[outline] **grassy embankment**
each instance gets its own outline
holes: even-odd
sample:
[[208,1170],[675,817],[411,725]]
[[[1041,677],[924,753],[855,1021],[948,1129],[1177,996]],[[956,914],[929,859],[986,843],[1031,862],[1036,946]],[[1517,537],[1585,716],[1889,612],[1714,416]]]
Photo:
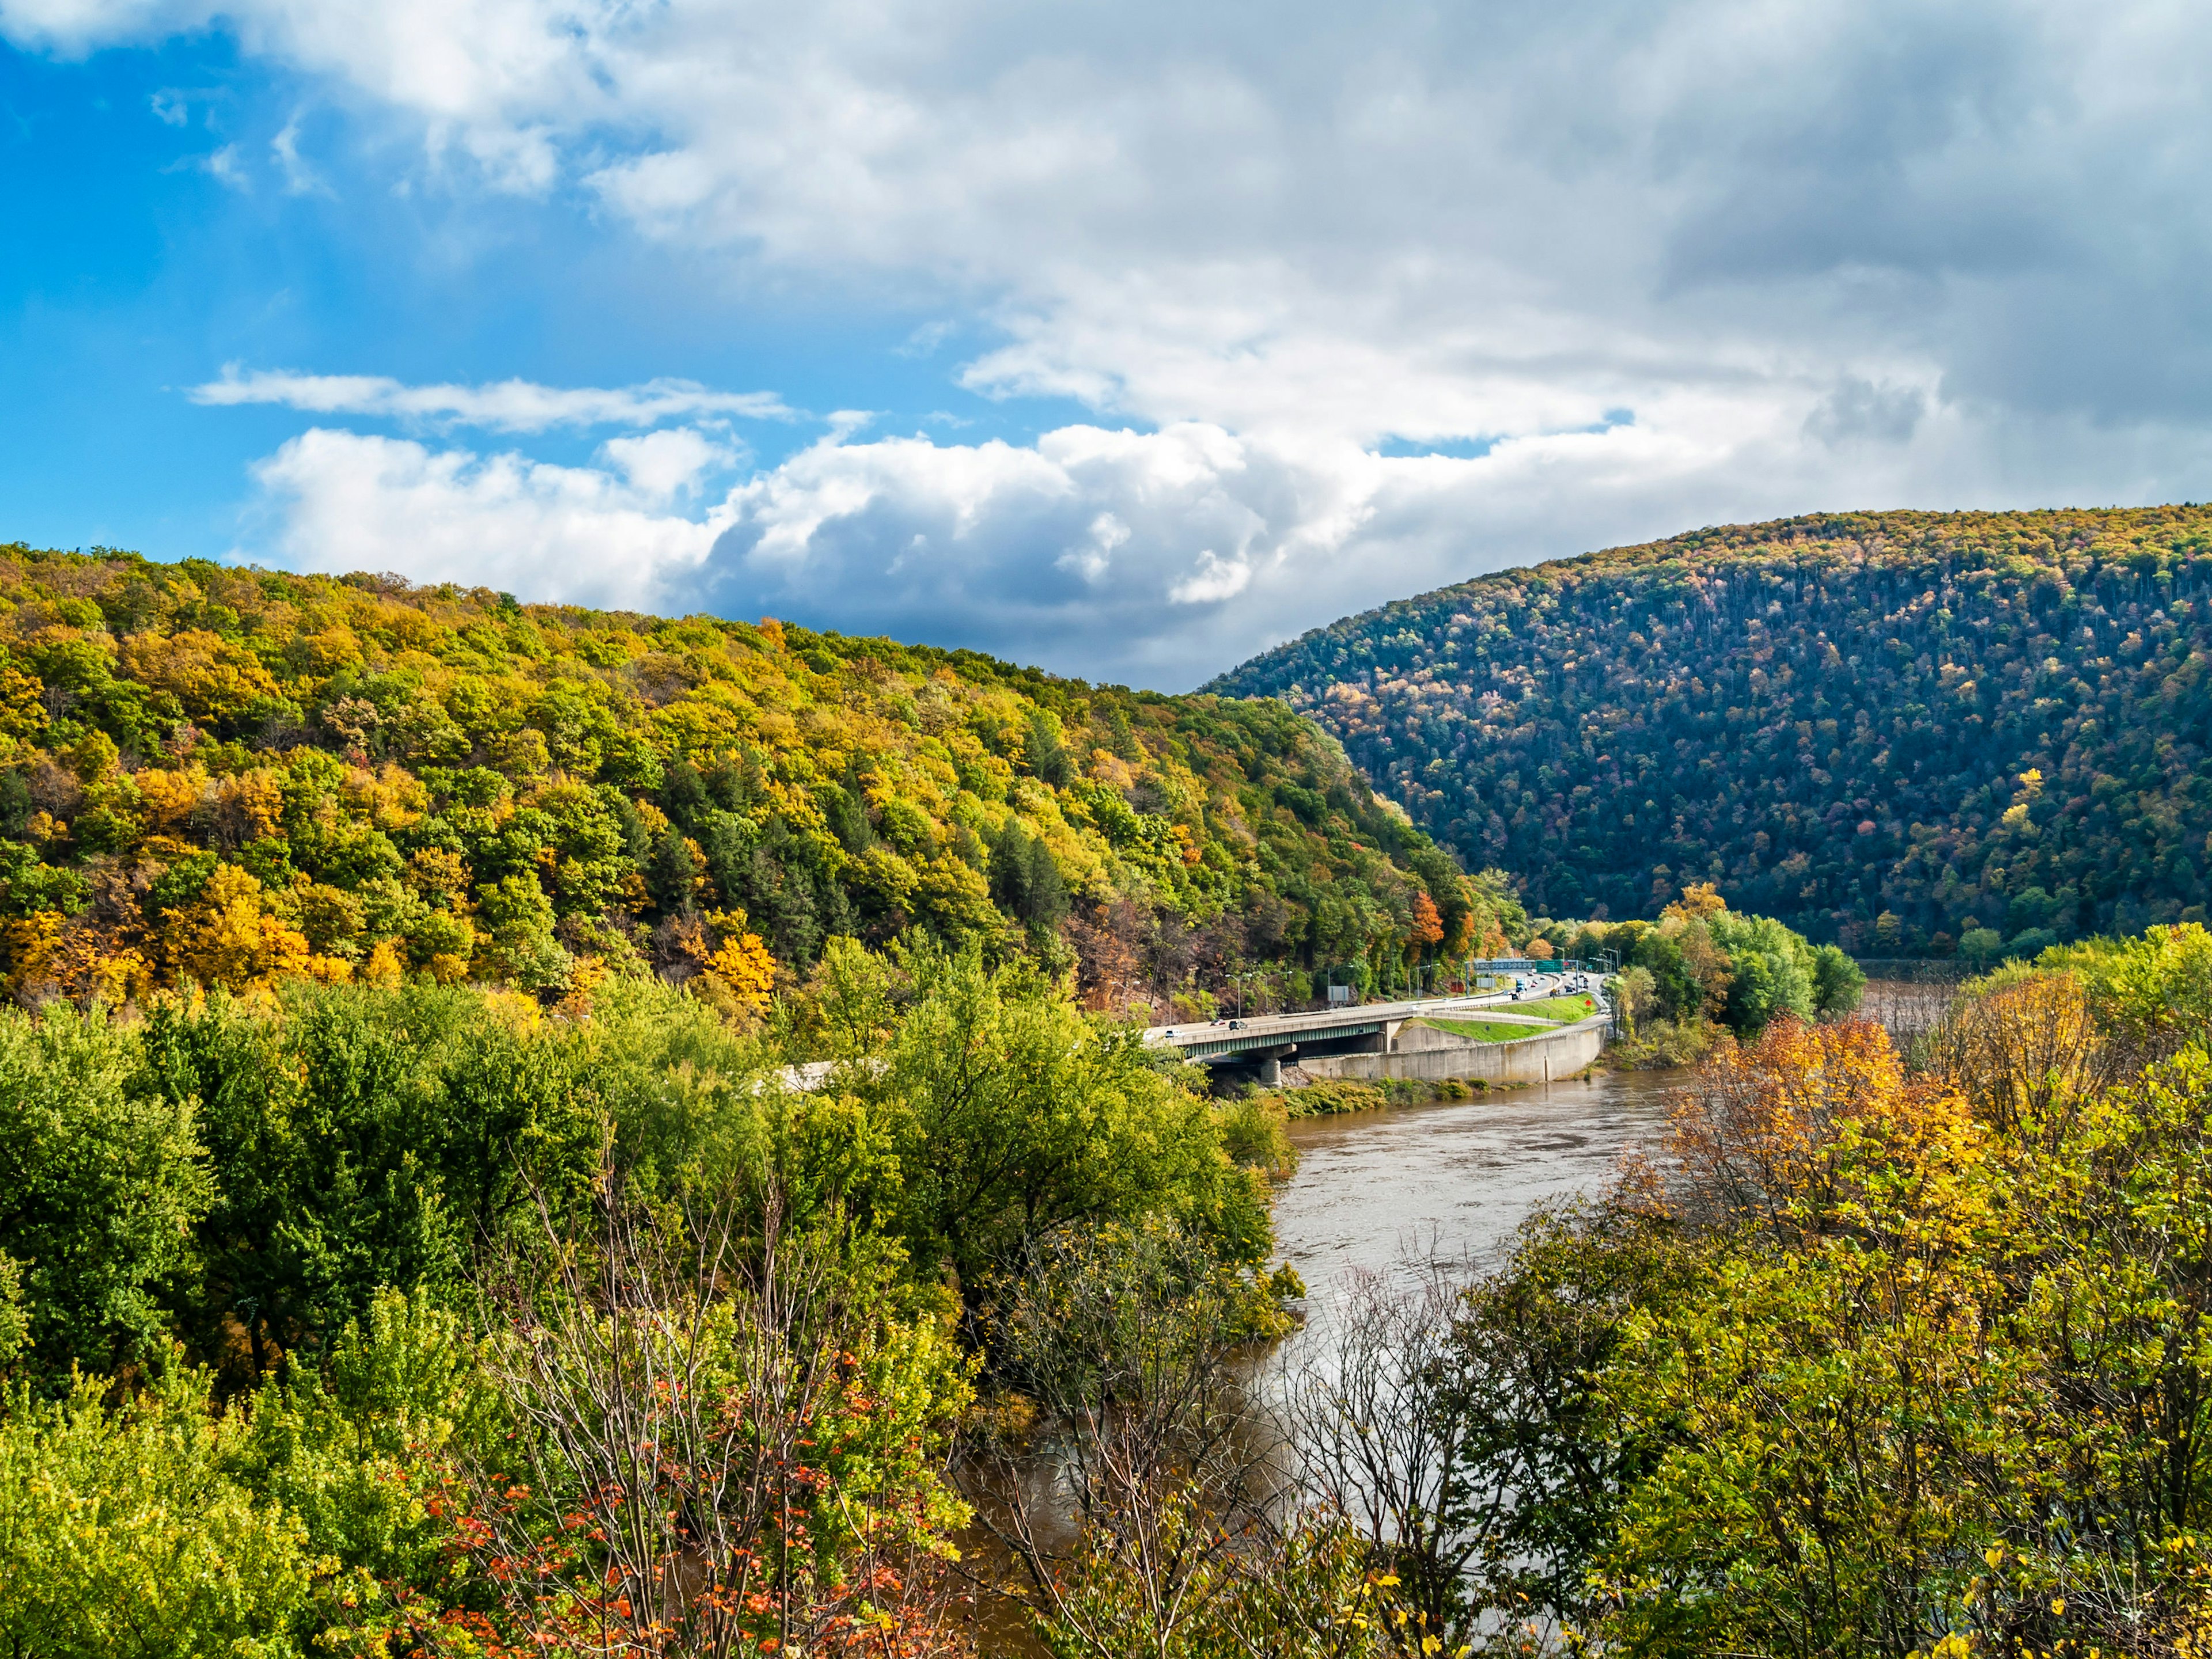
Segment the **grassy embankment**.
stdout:
[[[1294,1089],[1270,1091],[1258,1097],[1262,1112],[1279,1109],[1287,1119],[1348,1113],[1390,1106],[1467,1100],[1491,1086],[1486,1079],[1384,1079],[1371,1083],[1333,1079]],[[1427,1018],[1420,1023],[1480,1042],[1505,1042],[1541,1035],[1597,1012],[1595,999],[1579,995],[1511,1006],[1510,1012],[1548,1022],[1545,1025],[1480,1019]]]
[[[1573,1024],[1600,1012],[1595,999],[1587,995],[1552,998],[1533,1002],[1501,1006],[1496,1012],[1545,1021],[1554,1026]],[[1507,1042],[1540,1033],[1540,1029],[1485,1017],[1462,1018],[1427,1016],[1421,1023],[1460,1036],[1483,1042]]]
[[1385,1079],[1371,1083],[1334,1079],[1296,1088],[1267,1091],[1255,1096],[1262,1112],[1279,1111],[1288,1119],[1334,1115],[1395,1106],[1468,1100],[1488,1087],[1483,1079],[1429,1080]]

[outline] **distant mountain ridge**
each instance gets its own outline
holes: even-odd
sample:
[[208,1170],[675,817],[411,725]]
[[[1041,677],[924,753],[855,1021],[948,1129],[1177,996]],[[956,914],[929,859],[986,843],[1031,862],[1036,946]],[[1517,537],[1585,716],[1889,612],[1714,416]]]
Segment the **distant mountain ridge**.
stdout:
[[1942,951],[1972,931],[2023,943],[2203,916],[2212,840],[2212,507],[2136,509],[1828,514],[1717,528],[1486,576],[1342,620],[1248,661],[1205,688],[1232,696],[1278,696],[1334,732],[1356,763],[1470,867],[1498,864],[1523,879],[1532,915],[1648,916],[1689,881],[1714,879],[1732,903],[1861,951]]

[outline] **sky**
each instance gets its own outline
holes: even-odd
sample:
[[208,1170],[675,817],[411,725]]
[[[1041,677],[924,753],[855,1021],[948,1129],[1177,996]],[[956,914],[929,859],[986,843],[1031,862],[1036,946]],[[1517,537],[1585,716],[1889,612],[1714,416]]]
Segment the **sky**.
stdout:
[[482,584],[535,600],[753,617],[977,649],[1084,677],[1178,691],[1335,617],[1485,572],[1716,524],[1837,509],[2134,504],[2212,497],[2211,9],[2180,4],[1668,0],[1371,4],[677,0],[0,0],[0,539]]

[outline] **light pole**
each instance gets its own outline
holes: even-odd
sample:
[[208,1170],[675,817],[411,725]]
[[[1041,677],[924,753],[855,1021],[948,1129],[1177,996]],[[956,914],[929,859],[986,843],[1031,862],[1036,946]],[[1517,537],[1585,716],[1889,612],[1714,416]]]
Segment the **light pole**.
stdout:
[[1243,1004],[1245,981],[1260,978],[1262,969],[1251,969],[1232,974],[1231,977],[1236,988],[1237,1002],[1237,1018],[1241,1022],[1244,1012]]

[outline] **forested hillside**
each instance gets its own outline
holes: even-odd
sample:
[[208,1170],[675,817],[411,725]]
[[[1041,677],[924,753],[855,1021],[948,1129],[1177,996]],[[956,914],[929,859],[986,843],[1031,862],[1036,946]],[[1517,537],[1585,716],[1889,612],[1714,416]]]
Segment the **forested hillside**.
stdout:
[[1327,725],[1360,766],[1471,866],[1497,863],[1524,878],[1531,912],[1616,918],[1653,915],[1691,881],[1716,881],[1729,902],[1861,952],[1993,951],[2000,939],[2024,955],[2053,940],[2203,916],[2212,837],[2211,686],[2212,507],[2103,511],[1839,514],[1716,529],[1481,578],[1337,623],[1242,665],[1208,688],[1241,696],[1278,696]]
[[1372,795],[1333,742],[1278,706],[1097,689],[975,656],[700,617],[678,621],[517,603],[510,595],[362,576],[333,579],[14,547],[0,548],[0,966],[9,995],[127,1002],[170,983],[240,988],[280,979],[480,981],[554,996],[587,990],[605,972],[643,964],[740,1008],[806,975],[834,935],[879,944],[908,928],[1079,969],[1093,1006],[1200,994],[1246,964],[1276,963],[1286,994],[1304,971],[1462,945],[1499,917],[1427,838]]

